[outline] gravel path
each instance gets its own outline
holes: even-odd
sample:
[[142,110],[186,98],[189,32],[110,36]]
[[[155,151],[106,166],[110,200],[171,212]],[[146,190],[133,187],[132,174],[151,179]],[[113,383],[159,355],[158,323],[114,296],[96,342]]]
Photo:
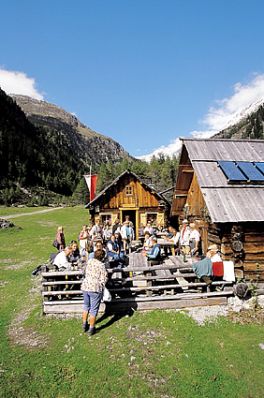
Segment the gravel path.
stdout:
[[17,218],[23,216],[28,216],[37,214],[46,213],[57,210],[62,209],[64,209],[64,207],[57,207],[55,208],[40,210],[32,212],[24,213],[9,215],[1,215],[0,218],[7,219],[12,219]]

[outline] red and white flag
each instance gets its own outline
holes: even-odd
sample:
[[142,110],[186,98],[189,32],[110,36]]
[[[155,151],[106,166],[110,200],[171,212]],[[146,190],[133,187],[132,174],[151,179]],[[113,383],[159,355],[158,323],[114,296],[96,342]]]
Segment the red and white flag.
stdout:
[[84,175],[85,180],[89,190],[90,194],[90,201],[91,201],[95,198],[96,188],[97,179],[97,175]]

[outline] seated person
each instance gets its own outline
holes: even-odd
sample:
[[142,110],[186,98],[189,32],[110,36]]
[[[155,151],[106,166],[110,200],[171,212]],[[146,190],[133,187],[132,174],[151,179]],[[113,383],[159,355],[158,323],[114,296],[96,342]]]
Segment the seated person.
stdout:
[[157,242],[157,237],[155,236],[151,236],[150,240],[152,246],[150,250],[144,253],[141,253],[147,257],[147,260],[151,262],[151,265],[157,265],[161,263],[161,250],[160,246]]
[[216,244],[213,244],[208,247],[208,251],[210,251],[211,255],[212,267],[212,271],[214,279],[214,280],[218,280],[223,278],[224,272],[224,266],[223,261],[221,257],[221,253],[219,252],[218,247]]
[[149,234],[152,235],[155,233],[154,229],[152,225],[152,222],[149,220],[147,223],[146,227],[144,229],[144,234],[147,232],[151,233]]
[[73,240],[72,239],[70,246],[72,248],[72,252],[70,256],[69,257],[69,261],[73,263],[77,263],[80,258],[81,258],[79,249],[77,241]]
[[143,250],[147,251],[150,250],[151,246],[151,238],[150,240],[151,236],[150,234],[147,230],[144,235]]
[[[174,228],[171,226],[169,226],[168,230],[168,234],[165,239],[169,242],[173,243],[175,250],[177,247],[177,249],[178,254],[180,250],[179,248],[180,232],[179,232]],[[167,248],[165,248],[165,253],[167,256]]]
[[103,246],[103,243],[101,239],[99,240],[94,241],[93,247],[93,251],[90,253],[89,254],[88,259],[90,259],[94,258],[94,252],[97,250],[102,250],[104,254],[104,260],[106,256],[106,252]]
[[223,263],[221,258],[219,254],[218,253],[218,249],[217,245],[213,244],[208,247],[208,250],[204,259],[197,262],[192,265],[192,267],[197,276],[202,280],[208,285],[212,284],[213,279],[224,276],[223,275]]
[[70,255],[71,255],[73,250],[72,247],[68,246],[65,249],[58,254],[57,255],[54,260],[53,264],[57,267],[59,271],[67,270],[71,270],[71,266],[72,266],[71,262],[69,260]]
[[113,261],[119,263],[120,265],[124,263],[124,254],[120,249],[119,243],[117,239],[116,238],[115,234],[112,234],[110,240],[108,241],[106,246],[107,250],[107,254],[109,261]]

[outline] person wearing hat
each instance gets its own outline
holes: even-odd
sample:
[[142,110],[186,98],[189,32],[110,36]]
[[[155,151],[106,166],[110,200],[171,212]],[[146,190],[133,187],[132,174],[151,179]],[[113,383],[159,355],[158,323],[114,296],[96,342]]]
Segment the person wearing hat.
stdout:
[[213,244],[208,247],[208,250],[204,259],[197,262],[192,265],[192,267],[197,276],[207,284],[205,285],[210,285],[215,277],[220,277],[223,272],[223,263],[221,258],[219,254],[218,253],[218,246],[215,244]]
[[224,268],[223,261],[220,254],[218,247],[216,244],[213,244],[208,247],[208,251],[207,256],[211,259],[212,265],[212,273],[215,279],[218,279],[223,277],[224,272]]
[[151,262],[151,265],[156,265],[160,264],[161,260],[161,250],[160,246],[157,242],[157,237],[155,236],[151,236],[150,238],[150,242],[152,246],[150,250],[144,253],[141,253],[147,257],[147,260]]

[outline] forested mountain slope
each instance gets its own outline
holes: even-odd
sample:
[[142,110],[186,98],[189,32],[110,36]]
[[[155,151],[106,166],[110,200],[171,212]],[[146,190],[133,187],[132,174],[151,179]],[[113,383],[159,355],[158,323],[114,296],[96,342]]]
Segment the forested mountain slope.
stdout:
[[244,117],[238,122],[216,134],[213,138],[221,138],[244,139],[264,139],[264,106],[262,103],[255,111]]
[[[22,194],[30,193],[31,189],[37,187],[44,191],[51,191],[58,194],[67,196],[72,195],[83,174],[88,172],[91,164],[96,168],[103,162],[111,161],[118,161],[129,157],[128,153],[117,143],[111,139],[91,131],[80,123],[75,117],[56,107],[46,103],[38,105],[43,102],[20,96],[12,98],[6,95],[4,91],[0,89],[0,203],[11,203],[21,199]],[[35,111],[30,113],[30,104],[34,104],[31,108]],[[26,110],[28,117],[24,113],[20,106]],[[41,108],[41,112],[36,111]]]

